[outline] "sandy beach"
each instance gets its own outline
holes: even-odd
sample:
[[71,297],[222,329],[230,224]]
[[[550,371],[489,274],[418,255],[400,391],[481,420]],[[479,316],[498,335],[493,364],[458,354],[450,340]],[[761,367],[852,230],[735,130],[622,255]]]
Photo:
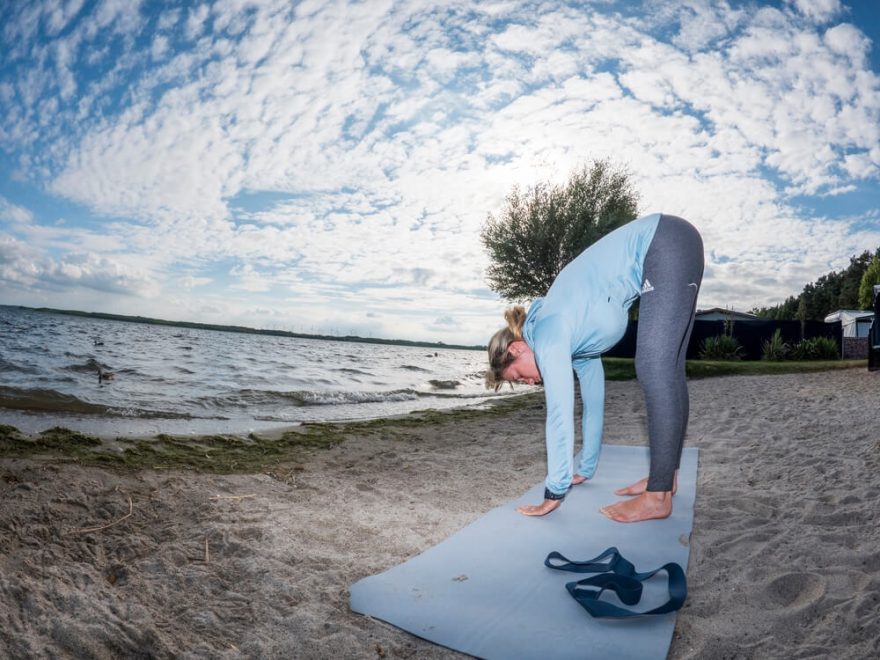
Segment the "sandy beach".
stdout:
[[[465,657],[348,610],[348,587],[360,578],[387,569],[428,548],[495,507],[516,497],[544,477],[543,404],[534,396],[509,412],[440,415],[429,424],[387,423],[327,448],[304,448],[299,458],[253,474],[220,475],[167,470],[118,470],[33,457],[0,459],[0,658],[442,658]],[[847,369],[809,374],[691,380],[691,420],[686,444],[701,449],[689,572],[690,597],[678,616],[670,658],[880,658],[880,441],[877,434],[880,373]],[[646,428],[642,398],[636,381],[607,384],[605,443],[645,444]]]

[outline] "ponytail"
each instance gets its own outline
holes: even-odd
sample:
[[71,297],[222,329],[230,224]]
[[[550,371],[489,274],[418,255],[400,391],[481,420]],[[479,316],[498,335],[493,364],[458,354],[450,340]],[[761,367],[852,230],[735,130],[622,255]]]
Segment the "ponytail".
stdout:
[[515,342],[523,339],[522,334],[523,328],[526,318],[526,309],[521,305],[515,305],[505,310],[504,317],[513,336]]
[[527,314],[525,308],[519,304],[507,309],[503,315],[508,325],[494,334],[488,345],[489,368],[485,375],[485,383],[487,388],[497,391],[505,381],[502,375],[507,366],[515,360],[508,352],[509,346],[512,342],[523,340],[522,333]]

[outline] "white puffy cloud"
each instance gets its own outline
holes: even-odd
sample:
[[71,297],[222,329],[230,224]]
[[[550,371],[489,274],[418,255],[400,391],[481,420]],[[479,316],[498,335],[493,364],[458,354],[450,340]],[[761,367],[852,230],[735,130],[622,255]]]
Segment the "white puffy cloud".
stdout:
[[91,253],[69,253],[59,260],[49,257],[37,249],[12,237],[0,234],[0,280],[12,287],[28,290],[34,295],[42,291],[52,291],[60,293],[59,300],[69,300],[71,290],[82,289],[139,297],[155,297],[159,292],[156,282],[146,273],[116,260]]
[[0,196],[0,222],[18,224],[27,224],[31,222],[33,218],[32,212],[22,207],[12,203],[4,197]]
[[795,9],[806,17],[818,23],[825,23],[839,15],[843,8],[840,0],[786,0],[786,3],[794,7]]

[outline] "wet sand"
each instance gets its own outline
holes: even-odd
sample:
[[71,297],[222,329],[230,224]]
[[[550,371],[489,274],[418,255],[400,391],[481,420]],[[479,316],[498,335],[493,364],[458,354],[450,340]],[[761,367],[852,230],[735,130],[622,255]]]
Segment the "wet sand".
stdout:
[[[387,569],[439,542],[487,511],[518,496],[544,477],[543,404],[534,397],[510,413],[446,417],[433,424],[410,426],[389,422],[379,431],[351,438],[328,449],[306,449],[300,458],[256,474],[216,475],[163,470],[122,471],[34,458],[0,458],[0,657],[51,658],[451,658],[463,656],[348,610],[348,587],[360,578]],[[690,597],[677,619],[670,658],[867,658],[880,656],[880,432],[880,373],[848,369],[810,374],[706,379],[691,381],[691,421],[686,445],[701,448],[696,510],[688,574]],[[615,444],[645,444],[644,403],[636,382],[607,384],[605,442]]]

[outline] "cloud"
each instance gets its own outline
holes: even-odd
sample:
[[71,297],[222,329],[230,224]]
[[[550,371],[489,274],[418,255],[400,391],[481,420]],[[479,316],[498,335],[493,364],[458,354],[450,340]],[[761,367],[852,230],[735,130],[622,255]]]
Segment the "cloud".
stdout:
[[16,224],[28,224],[32,222],[33,218],[32,212],[22,207],[18,206],[1,196],[0,197],[0,222],[6,222]]
[[235,279],[231,286],[232,288],[255,293],[260,292],[268,292],[272,287],[272,281],[256,270],[249,264],[244,264],[233,268],[229,274]]
[[25,286],[31,283],[36,269],[33,263],[33,259],[39,253],[35,249],[11,237],[0,234],[0,280],[9,285],[18,286]]
[[213,282],[213,278],[204,277],[199,277],[187,276],[177,280],[179,286],[185,289],[192,289],[192,288],[205,286]]
[[87,253],[70,253],[59,259],[49,258],[41,251],[11,237],[0,234],[0,281],[17,288],[30,290],[34,292],[45,291],[67,292],[71,289],[83,288],[101,292],[147,298],[156,296],[159,290],[155,282],[148,274],[109,258]]
[[786,4],[793,6],[799,12],[806,17],[820,24],[826,23],[842,13],[843,8],[841,4],[840,0],[786,0]]

